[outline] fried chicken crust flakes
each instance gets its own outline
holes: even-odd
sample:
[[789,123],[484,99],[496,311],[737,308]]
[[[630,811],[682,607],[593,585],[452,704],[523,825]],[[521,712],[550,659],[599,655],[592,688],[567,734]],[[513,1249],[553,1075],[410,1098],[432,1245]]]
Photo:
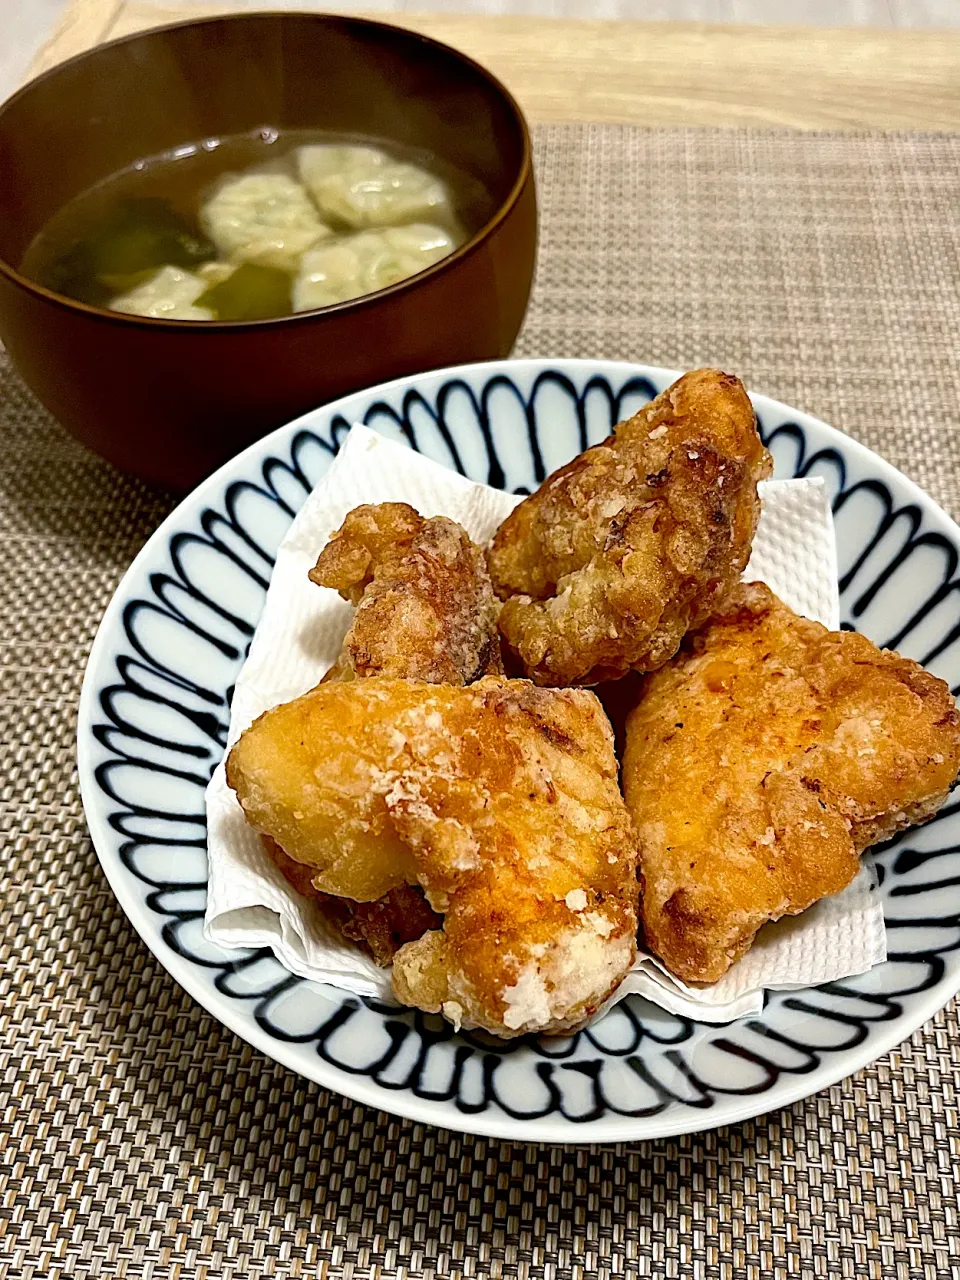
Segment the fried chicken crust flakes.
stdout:
[[681,980],[715,982],[750,946],[763,923],[797,913],[847,885],[859,869],[859,854],[868,846],[935,815],[960,770],[960,718],[948,686],[912,661],[879,649],[859,633],[834,632],[796,615],[763,584],[740,585],[719,613],[687,638],[675,660],[644,680],[640,700],[627,719],[622,781],[641,847],[642,921],[647,944]]
[[544,690],[526,682],[487,677],[464,689],[375,676],[364,681],[322,684],[301,698],[265,713],[242,735],[227,759],[227,778],[251,823],[312,873],[312,885],[323,892],[369,902],[405,885],[420,884],[431,909],[444,916],[443,927],[401,947],[394,959],[393,983],[400,1001],[504,1037],[569,1029],[588,1019],[620,983],[636,957],[636,841],[618,785],[611,731],[596,697],[584,690]]
[[711,368],[687,373],[600,444],[589,449],[552,475],[504,521],[492,542],[488,559],[495,590],[504,603],[500,618],[501,633],[527,676],[542,685],[594,684],[619,677],[631,669],[655,670],[676,652],[684,632],[705,620],[722,594],[736,583],[748,560],[759,514],[756,483],[770,474],[773,462],[759,439],[753,408],[739,379]]
[[484,675],[503,672],[497,626],[499,606],[491,586],[483,552],[457,523],[444,517],[422,518],[414,508],[402,502],[360,506],[351,511],[320,555],[309,577],[319,585],[332,588],[358,608],[339,658],[327,679],[348,679],[376,675],[420,679],[431,683],[468,684]]

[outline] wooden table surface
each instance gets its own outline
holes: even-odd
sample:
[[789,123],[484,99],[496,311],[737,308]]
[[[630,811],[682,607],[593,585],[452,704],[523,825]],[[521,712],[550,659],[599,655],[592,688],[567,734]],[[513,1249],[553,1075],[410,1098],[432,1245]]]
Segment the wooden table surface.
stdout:
[[[402,12],[370,15],[431,35],[463,50],[490,68],[512,89],[531,121],[590,121],[658,126],[671,125],[781,126],[802,129],[960,129],[960,31],[801,28],[608,21]],[[56,32],[34,61],[34,74],[99,42],[158,25],[230,11],[230,4],[158,4],[143,0],[73,0]]]

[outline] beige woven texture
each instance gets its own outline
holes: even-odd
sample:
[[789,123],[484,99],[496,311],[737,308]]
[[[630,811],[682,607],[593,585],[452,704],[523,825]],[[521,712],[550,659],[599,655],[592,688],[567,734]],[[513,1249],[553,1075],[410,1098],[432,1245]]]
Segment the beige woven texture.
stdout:
[[[927,1280],[960,1273],[958,1109],[960,1033],[952,1006],[895,1052],[827,1092],[751,1123],[684,1139],[578,1151],[474,1139],[391,1119],[326,1093],[255,1053],[195,1006],[145,949],[113,900],[86,835],[74,771],[74,725],[83,667],[98,621],[123,570],[172,504],[170,497],[124,478],[74,444],[31,397],[4,361],[0,365],[0,654],[4,849],[0,946],[0,1170],[0,1275],[5,1277],[126,1276],[152,1280],[278,1276],[712,1277],[722,1280],[835,1277]],[[960,137],[637,131],[587,126],[542,128],[536,136],[543,233],[537,292],[517,353],[633,359],[679,367],[718,362],[761,390],[818,414],[877,449],[958,515],[960,502]]]

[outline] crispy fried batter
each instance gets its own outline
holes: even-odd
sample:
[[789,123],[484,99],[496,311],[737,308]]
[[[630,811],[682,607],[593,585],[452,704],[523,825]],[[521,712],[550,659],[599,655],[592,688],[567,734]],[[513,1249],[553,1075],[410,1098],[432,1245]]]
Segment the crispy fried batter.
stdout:
[[960,768],[960,718],[947,685],[911,661],[878,649],[860,634],[830,632],[817,623],[797,616],[762,584],[741,585],[715,617],[687,638],[675,660],[644,680],[640,701],[628,718],[622,781],[641,847],[642,915],[647,944],[685,981],[716,981],[749,947],[762,924],[802,910],[853,880],[863,848],[936,814]]
[[[342,681],[381,675],[458,685],[468,684],[487,674],[503,672],[496,621],[499,607],[491,586],[483,553],[457,523],[442,517],[425,519],[406,503],[362,505],[351,511],[320,555],[309,576],[316,584],[334,589],[357,607],[338,659],[323,680]],[[314,889],[311,874],[276,846],[288,866],[280,865],[296,888],[315,897],[327,917],[349,938],[367,947],[379,964],[388,964],[398,946],[439,925],[440,919],[426,904],[419,888],[398,884],[380,900],[362,905]]]
[[710,368],[685,375],[606,439],[553,474],[504,521],[494,539],[488,557],[494,588],[505,603],[500,618],[501,633],[531,679],[543,685],[597,684],[631,670],[653,671],[675,653],[684,633],[707,617],[722,594],[735,584],[747,562],[759,514],[756,484],[771,472],[772,463],[758,436],[753,408],[739,379]]
[[312,885],[324,892],[369,902],[404,884],[420,884],[432,909],[445,915],[444,926],[401,948],[394,961],[394,985],[400,1000],[503,1036],[568,1028],[588,1018],[619,983],[634,959],[636,922],[635,840],[620,793],[609,725],[592,693],[538,689],[527,682],[488,677],[465,689],[384,678],[322,685],[299,699],[266,713],[245,732],[228,757],[227,776],[250,822],[313,871]]
[[374,902],[361,903],[323,893],[313,887],[311,868],[293,860],[269,836],[261,836],[263,843],[269,855],[290,884],[300,893],[317,901],[325,916],[338,927],[345,937],[360,944],[372,957],[378,965],[389,967],[397,950],[406,943],[420,938],[426,931],[442,927],[442,918],[429,907],[419,886],[401,885]]
[[358,608],[340,655],[327,679],[348,679],[376,675],[421,679],[430,683],[469,684],[486,674],[502,673],[497,625],[498,605],[491,586],[483,553],[458,524],[444,517],[425,519],[403,502],[355,507],[322,552],[309,576],[316,584],[334,589]]

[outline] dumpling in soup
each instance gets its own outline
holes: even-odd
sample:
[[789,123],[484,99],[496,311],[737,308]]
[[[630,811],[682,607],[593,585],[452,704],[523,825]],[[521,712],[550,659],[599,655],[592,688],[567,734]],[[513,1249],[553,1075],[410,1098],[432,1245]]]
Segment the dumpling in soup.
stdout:
[[309,189],[323,214],[352,228],[361,228],[451,216],[450,197],[445,183],[434,175],[410,163],[399,161],[375,147],[324,144],[303,146],[296,151],[299,177]]
[[193,305],[208,287],[201,276],[168,264],[151,274],[148,278],[126,292],[113,298],[109,303],[109,309],[128,314],[156,318],[203,321],[215,319],[213,311]]
[[452,253],[456,247],[450,235],[440,228],[427,223],[365,231],[312,249],[303,256],[299,273],[293,285],[293,309],[300,311],[331,305],[382,289],[414,275]]
[[253,262],[294,271],[303,252],[332,234],[320,218],[306,190],[288,174],[260,172],[227,178],[217,189],[201,210],[200,219],[205,231],[223,255],[237,262]]

